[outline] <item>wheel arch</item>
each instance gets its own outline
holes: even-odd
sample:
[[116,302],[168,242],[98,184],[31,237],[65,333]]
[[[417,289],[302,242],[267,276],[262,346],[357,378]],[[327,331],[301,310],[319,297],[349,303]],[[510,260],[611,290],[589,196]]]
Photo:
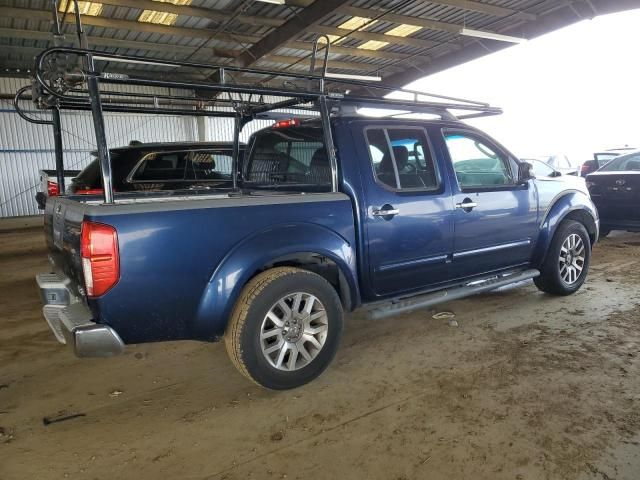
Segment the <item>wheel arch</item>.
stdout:
[[533,265],[540,266],[544,262],[548,250],[554,235],[559,225],[566,220],[574,220],[584,225],[589,235],[592,247],[597,242],[599,233],[599,223],[597,211],[587,194],[580,191],[566,192],[553,201],[543,217],[540,225],[540,229],[532,260]]
[[356,254],[354,245],[336,232],[320,225],[308,223],[298,223],[271,227],[246,239],[229,252],[215,269],[205,287],[193,327],[193,337],[200,339],[215,339],[223,334],[231,311],[245,285],[255,276],[268,269],[281,266],[290,266],[312,271],[322,276],[336,289],[345,310],[351,311],[361,303],[357,277]]

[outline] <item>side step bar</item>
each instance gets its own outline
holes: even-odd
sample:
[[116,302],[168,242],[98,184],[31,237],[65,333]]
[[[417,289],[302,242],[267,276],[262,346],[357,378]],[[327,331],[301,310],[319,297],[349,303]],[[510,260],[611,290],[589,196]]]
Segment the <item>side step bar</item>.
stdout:
[[525,271],[504,275],[494,276],[488,279],[475,281],[460,287],[435,292],[406,299],[401,300],[394,303],[388,303],[373,308],[368,311],[368,317],[373,320],[383,319],[403,313],[408,313],[420,309],[427,308],[440,303],[456,300],[476,294],[482,293],[515,283],[532,279],[540,275],[539,269],[531,269]]

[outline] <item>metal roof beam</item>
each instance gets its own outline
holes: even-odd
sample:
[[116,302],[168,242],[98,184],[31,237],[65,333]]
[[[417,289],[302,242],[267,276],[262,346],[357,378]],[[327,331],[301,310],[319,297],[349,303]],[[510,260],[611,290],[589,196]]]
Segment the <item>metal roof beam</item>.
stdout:
[[[88,42],[90,46],[107,47],[123,49],[146,50],[144,51],[171,53],[188,55],[194,52],[194,46],[184,46],[162,43],[125,40],[103,37],[88,36]],[[51,42],[53,38],[50,32],[4,28],[0,28],[0,38],[14,38],[38,40]],[[204,49],[203,51],[220,58],[234,58],[238,55],[238,51],[215,49]],[[75,37],[69,36],[69,43],[75,42]],[[28,48],[26,47],[15,47],[18,48]]]
[[[429,0],[428,3],[433,3],[442,5],[455,7],[461,9],[490,15],[500,17],[514,16],[522,20],[531,21],[536,20],[537,16],[533,14],[512,9],[489,4],[477,1],[469,0]],[[417,0],[418,3],[426,3],[425,0]]]
[[436,42],[408,37],[399,37],[364,31],[360,31],[350,32],[350,30],[320,25],[314,25],[309,28],[310,31],[322,34],[338,35],[339,36],[345,35],[349,38],[353,38],[365,41],[371,40],[392,43],[397,45],[410,46],[420,48],[429,48],[438,44]]
[[[144,10],[151,10],[188,16],[206,18],[218,22],[223,22],[228,20],[231,12],[220,10],[215,10],[188,5],[177,5],[167,2],[159,2],[151,0],[99,0],[102,4]],[[276,27],[282,24],[284,20],[262,16],[257,16],[240,14],[236,19],[243,23],[267,26]]]
[[350,0],[317,0],[291,18],[266,36],[238,58],[238,64],[245,66],[249,66],[255,63],[259,59],[281,47],[291,40],[307,30],[312,26],[334,11],[340,6]]
[[[331,44],[330,53],[335,54],[360,57],[392,60],[396,60],[400,58],[405,58],[409,55],[380,50],[370,50],[360,49],[353,47],[344,47]],[[293,41],[286,44],[283,48],[288,48],[311,51],[313,48],[313,43],[311,42]]]
[[[166,35],[183,36],[193,38],[210,38],[215,32],[209,29],[202,29],[160,25],[151,23],[116,19],[110,19],[106,17],[83,15],[82,20],[85,25],[87,25],[138,32],[157,33]],[[0,7],[0,18],[19,18],[31,20],[50,21],[51,15],[50,11],[22,8],[4,7]],[[237,42],[254,43],[259,41],[261,37],[246,35],[235,35],[227,33],[221,33],[216,35],[216,39],[236,44]],[[74,19],[72,15],[67,15],[66,20],[67,23],[73,23]]]
[[[125,40],[103,37],[89,36],[88,41],[90,46],[119,48],[124,49],[143,50],[151,52],[162,52],[183,55],[191,55],[194,50],[194,46],[184,46],[162,43]],[[331,53],[366,58],[372,58],[390,60],[395,60],[408,56],[391,52],[381,51],[374,51],[331,45]],[[45,41],[52,41],[51,32],[5,28],[0,28],[0,38],[15,38]],[[235,58],[240,54],[240,50],[229,50],[213,48],[205,48],[203,52],[219,58]],[[311,42],[294,41],[287,43],[284,47],[301,50],[311,51],[314,46]],[[69,37],[70,42],[75,41],[75,37]],[[291,60],[295,62],[295,57],[288,56]],[[375,66],[368,64],[368,69]]]

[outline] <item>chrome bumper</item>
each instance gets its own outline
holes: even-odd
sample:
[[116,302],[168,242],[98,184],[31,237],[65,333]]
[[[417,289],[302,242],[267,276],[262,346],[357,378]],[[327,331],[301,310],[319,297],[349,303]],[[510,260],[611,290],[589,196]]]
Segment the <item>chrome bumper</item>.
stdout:
[[36,278],[44,305],[43,312],[45,318],[56,338],[60,343],[70,345],[78,357],[109,357],[124,353],[124,344],[116,331],[106,325],[99,324],[94,322],[91,312],[81,299],[72,292],[69,279],[55,273],[39,274]]

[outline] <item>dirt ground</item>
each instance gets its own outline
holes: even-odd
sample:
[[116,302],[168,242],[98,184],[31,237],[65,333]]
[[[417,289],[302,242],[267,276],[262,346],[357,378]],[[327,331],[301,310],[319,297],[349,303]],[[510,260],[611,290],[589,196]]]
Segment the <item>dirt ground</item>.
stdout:
[[[437,311],[455,311],[458,327],[432,317],[435,309],[375,322],[354,314],[348,319],[342,346],[333,365],[314,383],[295,391],[272,392],[259,389],[239,375],[228,360],[223,344],[177,343],[132,346],[123,357],[79,360],[56,342],[41,315],[34,275],[48,266],[40,228],[0,230],[0,479],[286,479],[528,479],[640,479],[640,235],[615,232],[595,248],[591,274],[585,287],[573,297],[559,298],[541,294],[530,284],[439,306]],[[76,414],[75,418],[45,425],[42,419]]]

